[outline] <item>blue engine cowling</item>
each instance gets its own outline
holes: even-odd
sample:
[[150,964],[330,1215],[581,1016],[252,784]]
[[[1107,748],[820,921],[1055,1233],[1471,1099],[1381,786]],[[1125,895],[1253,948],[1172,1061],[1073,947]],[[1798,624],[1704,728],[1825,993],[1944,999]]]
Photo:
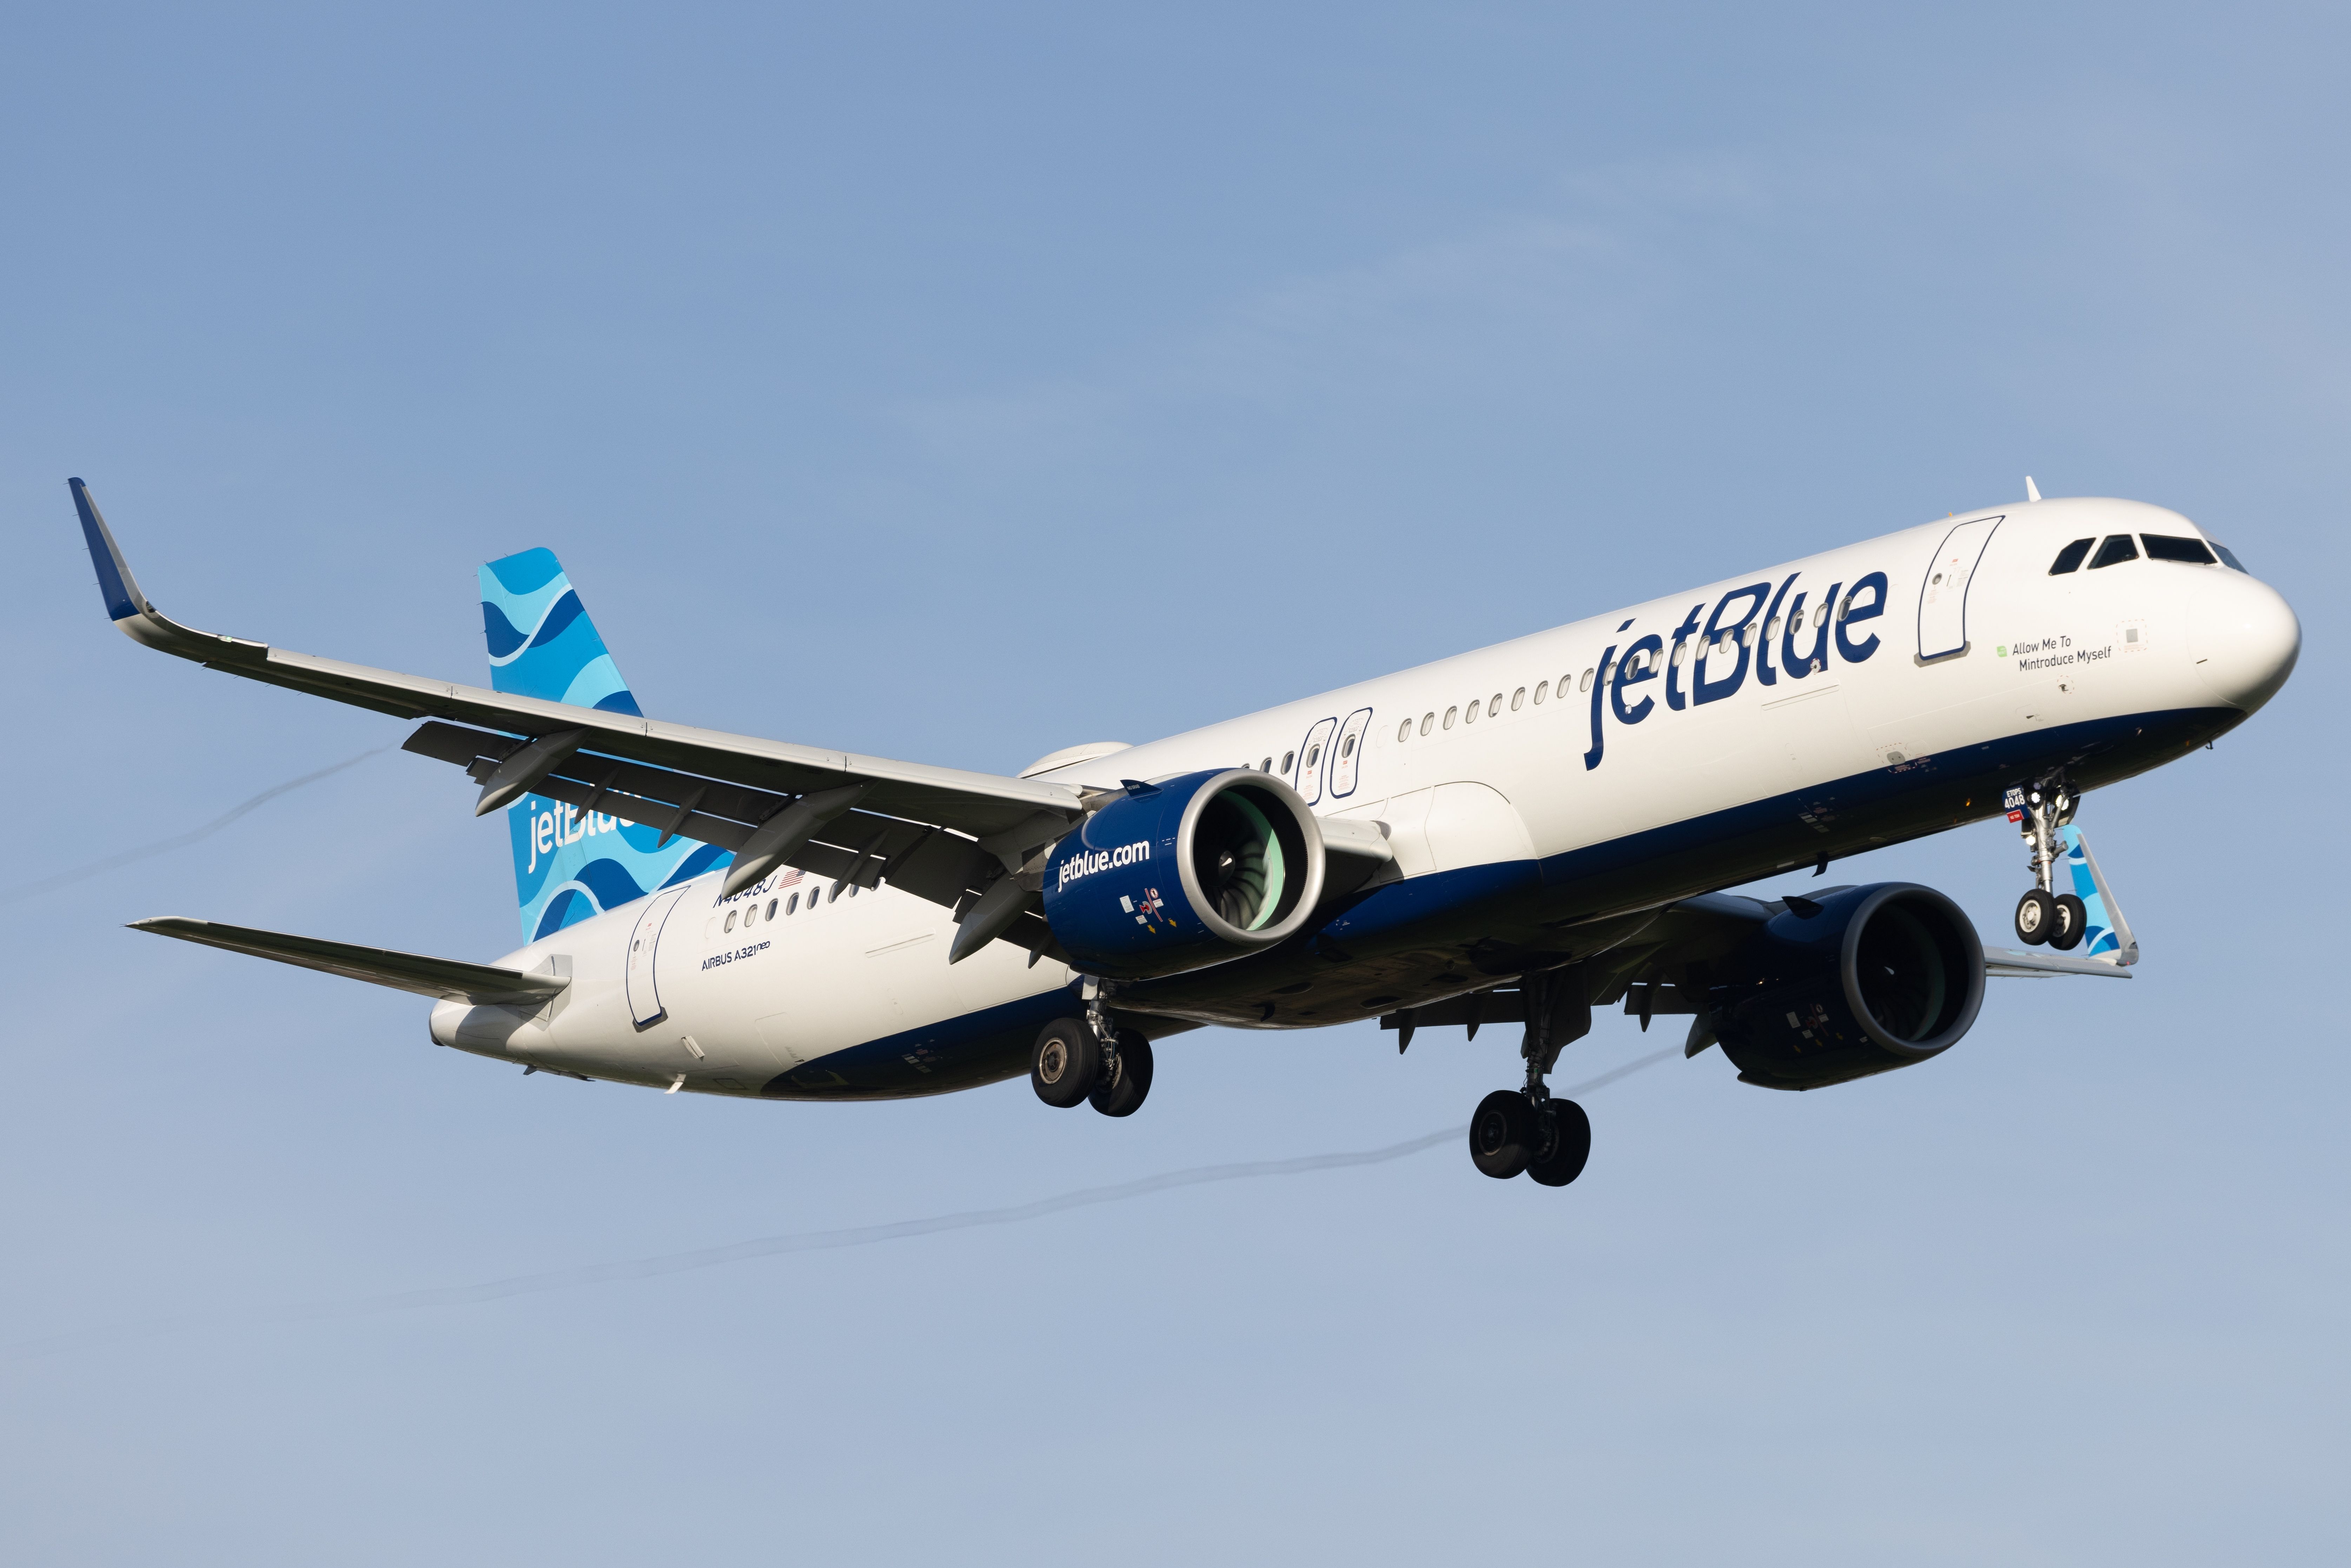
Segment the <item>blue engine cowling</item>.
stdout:
[[1044,915],[1057,941],[1081,971],[1116,978],[1144,978],[1194,970],[1245,956],[1297,934],[1311,917],[1323,887],[1325,859],[1320,827],[1301,799],[1279,779],[1246,768],[1197,772],[1150,785],[1134,785],[1056,844],[1043,876]]
[[1917,1063],[1949,1048],[1967,1032],[1980,1009],[1986,979],[1982,946],[1971,922],[1948,896],[1922,885],[1895,883],[1844,889],[1819,899],[1809,917],[1792,910],[1774,917],[1707,977],[1711,1022],[1716,1036],[1746,1082],[1801,1091]]

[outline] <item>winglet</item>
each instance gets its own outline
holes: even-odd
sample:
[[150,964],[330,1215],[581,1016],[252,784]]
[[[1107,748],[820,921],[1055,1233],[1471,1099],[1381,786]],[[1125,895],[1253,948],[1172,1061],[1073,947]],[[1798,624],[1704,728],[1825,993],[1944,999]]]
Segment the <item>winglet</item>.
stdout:
[[120,622],[151,609],[118,546],[82,479],[75,476],[68,480],[110,620]]
[[176,622],[158,612],[141,590],[83,481],[78,477],[68,480],[107,611],[117,628],[141,644],[204,664],[251,664],[266,659],[268,645],[223,634],[202,632]]

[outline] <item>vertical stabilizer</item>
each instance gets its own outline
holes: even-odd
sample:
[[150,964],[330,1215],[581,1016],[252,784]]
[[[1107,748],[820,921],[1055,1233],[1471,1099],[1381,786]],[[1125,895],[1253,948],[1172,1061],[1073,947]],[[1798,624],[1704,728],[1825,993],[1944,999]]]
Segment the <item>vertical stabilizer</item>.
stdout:
[[2061,829],[2074,893],[2082,899],[2088,915],[2079,954],[2123,967],[2134,965],[2138,959],[2138,946],[2124,915],[2078,828],[2067,823]]
[[[729,862],[732,856],[717,847],[677,839],[662,847],[659,829],[631,824],[601,811],[582,811],[532,793],[507,810],[522,932],[526,943]],[[638,716],[642,711],[554,553],[539,548],[484,564],[479,578],[485,632],[496,691]]]

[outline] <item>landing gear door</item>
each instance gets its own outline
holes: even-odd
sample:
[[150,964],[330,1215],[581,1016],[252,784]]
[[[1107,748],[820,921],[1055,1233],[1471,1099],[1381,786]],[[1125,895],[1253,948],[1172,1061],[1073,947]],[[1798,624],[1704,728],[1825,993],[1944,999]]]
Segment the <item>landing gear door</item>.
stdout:
[[1371,718],[1372,709],[1363,708],[1351,715],[1341,728],[1330,766],[1330,793],[1334,800],[1349,798],[1356,791],[1364,735]]
[[1318,802],[1322,797],[1333,730],[1337,722],[1335,718],[1323,718],[1311,728],[1301,748],[1294,785],[1305,803],[1311,806]]
[[1918,659],[1921,664],[1959,656],[1970,646],[1965,615],[1969,588],[1981,555],[2003,517],[1992,517],[1958,525],[1948,533],[1928,568],[1922,588],[1918,618]]
[[625,968],[625,987],[634,1024],[641,1030],[661,1021],[666,1015],[659,998],[655,978],[655,967],[659,940],[665,922],[688,888],[683,886],[659,893],[647,901],[632,931]]

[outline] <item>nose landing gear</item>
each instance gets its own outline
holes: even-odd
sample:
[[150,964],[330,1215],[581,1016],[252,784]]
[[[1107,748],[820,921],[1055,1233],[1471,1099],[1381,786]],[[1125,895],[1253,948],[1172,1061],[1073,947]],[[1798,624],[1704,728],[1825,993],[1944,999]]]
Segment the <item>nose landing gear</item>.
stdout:
[[2079,803],[2060,775],[2042,781],[2023,791],[2023,823],[2021,831],[2032,852],[2029,866],[2037,885],[2020,898],[2013,919],[2017,937],[2028,946],[2047,945],[2064,952],[2081,943],[2087,925],[2086,904],[2073,893],[2053,893],[2055,869],[2063,856],[2058,830],[2072,820]]
[[1590,1032],[1591,1010],[1581,967],[1526,976],[1521,983],[1528,1000],[1528,1021],[1521,1051],[1527,1063],[1525,1087],[1515,1091],[1496,1091],[1481,1100],[1470,1124],[1469,1142],[1472,1162],[1482,1174],[1506,1180],[1524,1173],[1541,1185],[1563,1187],[1581,1175],[1590,1154],[1591,1130],[1588,1116],[1575,1102],[1551,1098],[1545,1081],[1564,1045]]

